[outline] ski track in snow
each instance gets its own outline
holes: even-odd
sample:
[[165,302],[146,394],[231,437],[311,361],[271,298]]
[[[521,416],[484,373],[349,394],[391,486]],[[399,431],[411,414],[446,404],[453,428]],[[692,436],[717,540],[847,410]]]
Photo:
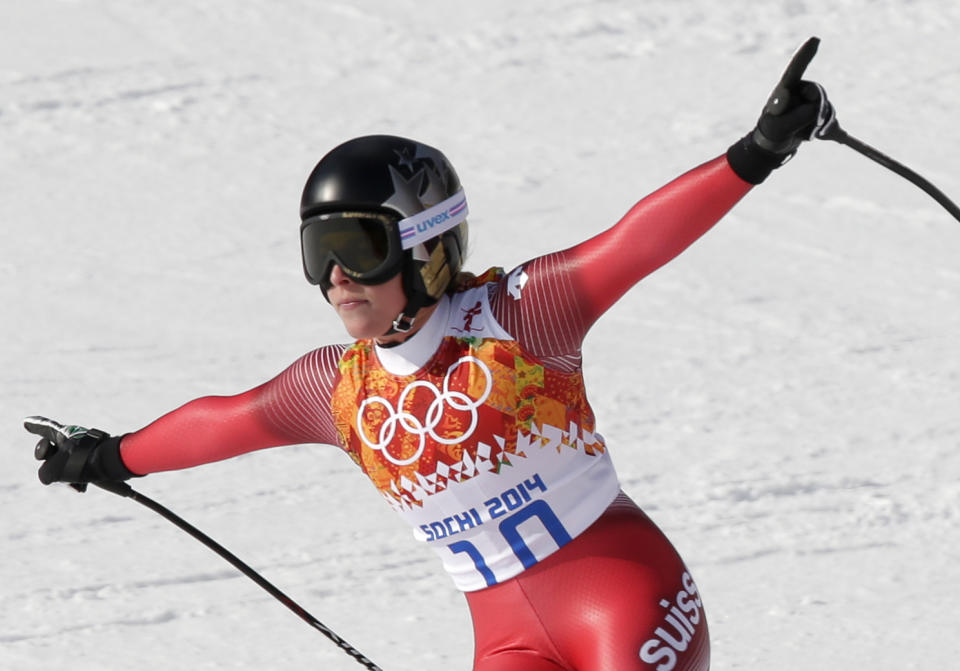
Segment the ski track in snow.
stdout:
[[[959,5],[948,1],[818,0],[763,3],[585,1],[452,3],[425,1],[178,3],[40,0],[0,7],[0,217],[4,232],[0,298],[9,309],[2,327],[0,404],[6,467],[0,477],[0,670],[356,668],[355,663],[198,543],[146,509],[103,492],[40,487],[21,417],[37,413],[120,432],[134,429],[197,395],[234,393],[255,386],[316,345],[346,339],[318,294],[302,280],[295,231],[300,187],[319,155],[348,137],[372,131],[411,135],[441,147],[455,163],[471,196],[472,268],[512,264],[588,237],[671,177],[718,154],[749,128],[794,48],[813,33],[824,40],[808,74],[826,85],[845,129],[914,168],[955,198],[960,198],[954,117],[960,100]],[[750,195],[708,236],[626,296],[590,333],[585,352],[587,387],[626,489],[666,531],[690,565],[706,600],[717,669],[949,669],[958,655],[953,616],[960,593],[960,226],[921,191],[842,146],[817,142]],[[295,446],[138,481],[135,485],[213,536],[387,670],[470,668],[472,634],[463,598],[344,456],[327,447]]]

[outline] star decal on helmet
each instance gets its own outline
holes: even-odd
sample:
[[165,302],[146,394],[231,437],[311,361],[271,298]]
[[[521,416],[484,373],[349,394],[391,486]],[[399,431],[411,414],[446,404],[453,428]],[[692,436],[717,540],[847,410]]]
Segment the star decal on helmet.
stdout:
[[432,207],[447,197],[445,181],[436,167],[432,156],[426,148],[418,147],[415,155],[411,157],[406,150],[393,150],[397,157],[396,164],[388,166],[394,190],[393,194],[382,205],[395,208],[408,215]]
[[402,213],[408,214],[423,210],[424,206],[420,195],[425,177],[423,170],[417,170],[410,178],[406,178],[392,164],[388,167],[395,192],[381,204],[395,209]]

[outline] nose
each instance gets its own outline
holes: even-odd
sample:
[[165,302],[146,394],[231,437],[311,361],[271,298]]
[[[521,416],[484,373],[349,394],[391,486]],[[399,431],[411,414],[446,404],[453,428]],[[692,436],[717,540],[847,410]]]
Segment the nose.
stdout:
[[330,271],[329,280],[332,286],[347,284],[353,281],[346,275],[338,263],[333,263]]

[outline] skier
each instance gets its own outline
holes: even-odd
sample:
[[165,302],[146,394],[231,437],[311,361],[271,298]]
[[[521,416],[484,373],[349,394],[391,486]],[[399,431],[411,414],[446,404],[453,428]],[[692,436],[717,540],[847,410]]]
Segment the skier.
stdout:
[[122,437],[32,416],[25,427],[41,437],[39,477],[44,484],[114,481],[202,464],[273,446],[308,443],[340,445],[412,528],[416,538],[434,548],[457,587],[465,593],[475,628],[475,671],[619,670],[702,671],[709,668],[709,637],[703,603],[693,576],[665,536],[622,490],[582,384],[581,344],[590,326],[634,284],[676,256],[708,230],[749,191],[793,155],[802,142],[824,132],[833,122],[832,109],[821,86],[800,79],[801,70],[783,78],[754,129],[720,156],[688,172],[640,201],[614,226],[569,249],[534,258],[508,272],[495,268],[476,276],[461,270],[467,243],[467,202],[457,174],[442,152],[414,140],[380,134],[346,141],[320,159],[302,193],[300,234],[304,275],[319,287],[355,342],[321,347],[305,355],[270,381],[237,396],[199,398]]

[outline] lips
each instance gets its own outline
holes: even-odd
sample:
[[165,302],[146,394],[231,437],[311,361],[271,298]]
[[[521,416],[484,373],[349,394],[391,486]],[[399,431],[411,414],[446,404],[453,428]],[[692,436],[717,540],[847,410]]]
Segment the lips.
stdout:
[[335,304],[338,309],[348,309],[355,308],[368,303],[366,299],[355,297],[348,297],[346,298],[335,300]]

